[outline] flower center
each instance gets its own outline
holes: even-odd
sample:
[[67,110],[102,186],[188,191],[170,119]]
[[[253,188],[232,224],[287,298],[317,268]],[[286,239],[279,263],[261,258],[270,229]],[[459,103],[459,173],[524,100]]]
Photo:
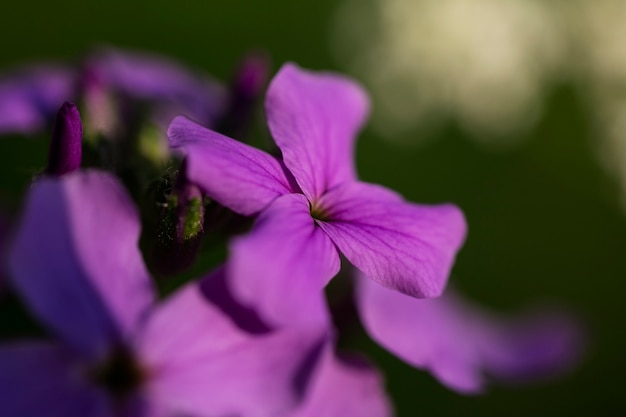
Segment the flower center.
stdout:
[[323,221],[327,221],[328,220],[328,216],[326,212],[322,207],[317,204],[313,203],[309,203],[310,209],[310,213],[313,218],[317,220]]
[[144,372],[136,361],[130,350],[124,347],[118,347],[112,351],[105,361],[89,371],[89,376],[91,380],[104,389],[116,400],[123,400],[127,398],[140,387],[146,376]]

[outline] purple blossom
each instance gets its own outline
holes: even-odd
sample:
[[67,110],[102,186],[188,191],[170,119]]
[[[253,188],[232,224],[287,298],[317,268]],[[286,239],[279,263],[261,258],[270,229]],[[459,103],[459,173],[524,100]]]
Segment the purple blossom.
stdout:
[[168,131],[171,146],[186,155],[189,178],[213,199],[243,215],[260,215],[252,231],[232,243],[229,267],[233,290],[245,303],[259,309],[268,321],[274,324],[296,321],[326,320],[322,288],[339,270],[339,252],[370,278],[385,286],[416,297],[432,297],[441,294],[456,254],[465,237],[466,227],[462,212],[453,205],[424,206],[406,202],[397,194],[383,187],[357,181],[353,159],[354,140],[368,113],[368,98],[359,85],[341,75],[306,71],[287,63],[270,83],[265,105],[270,130],[283,155],[280,159],[209,130],[183,117],[174,119]]
[[189,284],[162,303],[158,303],[138,246],[140,223],[134,206],[122,186],[108,174],[94,171],[78,172],[56,178],[44,178],[35,183],[30,191],[21,223],[9,254],[9,268],[16,288],[30,309],[60,341],[29,341],[0,345],[0,396],[3,400],[0,415],[29,417],[142,416],[158,417],[184,415],[219,417],[242,416],[277,416],[294,406],[298,395],[292,381],[300,372],[313,342],[309,335],[290,330],[251,334],[241,328],[218,306],[208,301],[199,283]]
[[339,357],[334,354],[330,346],[326,346],[313,374],[311,384],[301,406],[285,417],[376,417],[389,417],[393,414],[391,405],[384,391],[382,379],[374,369],[362,360],[349,357]]
[[374,340],[411,365],[428,370],[443,384],[457,391],[465,393],[477,393],[484,389],[486,375],[505,381],[525,381],[555,374],[567,370],[580,359],[582,340],[581,330],[572,316],[555,310],[528,313],[506,320],[471,304],[449,290],[441,297],[436,299],[418,300],[380,286],[360,274],[356,275],[357,303],[364,326]]
[[227,92],[221,85],[209,78],[192,72],[165,58],[154,55],[110,49],[102,49],[86,58],[80,70],[48,65],[32,67],[0,79],[0,133],[20,133],[31,134],[46,128],[64,101],[77,101],[85,97],[87,123],[97,129],[113,130],[118,127],[120,115],[116,114],[126,108],[116,109],[117,101],[129,99],[148,102],[153,105],[153,120],[165,127],[172,117],[178,114],[186,114],[207,124],[213,124],[224,110]]
[[[109,48],[100,50],[89,57],[84,65],[86,78],[83,78],[83,88],[88,94],[91,89],[108,92],[113,95],[151,103],[155,106],[154,110],[154,121],[165,128],[171,119],[178,114],[185,114],[195,119],[213,125],[224,110],[228,92],[215,81],[205,76],[197,74],[166,58],[148,53],[130,52]],[[91,106],[96,114],[103,106]],[[106,120],[106,115],[100,118]]]
[[52,120],[56,112],[64,101],[71,99],[75,96],[74,84],[75,80],[75,72],[69,68],[53,65],[40,65],[9,74],[0,80],[0,133],[22,133],[31,134],[44,129]]

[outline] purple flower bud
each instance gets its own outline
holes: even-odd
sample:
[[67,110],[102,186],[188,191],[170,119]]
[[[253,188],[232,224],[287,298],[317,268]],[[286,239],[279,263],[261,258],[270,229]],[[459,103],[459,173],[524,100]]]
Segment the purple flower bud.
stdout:
[[82,125],[79,113],[75,104],[69,102],[65,102],[58,112],[54,122],[49,153],[48,165],[46,171],[48,175],[60,176],[75,171],[80,167],[82,154]]
[[240,141],[250,127],[250,123],[254,114],[255,106],[268,81],[269,69],[269,58],[264,54],[258,53],[254,53],[247,56],[242,63],[237,71],[230,88],[229,104],[217,128],[219,132],[238,138]]
[[234,94],[242,98],[247,97],[252,99],[256,99],[260,95],[268,80],[269,66],[269,60],[265,54],[255,53],[247,56],[240,67],[236,76],[234,86]]

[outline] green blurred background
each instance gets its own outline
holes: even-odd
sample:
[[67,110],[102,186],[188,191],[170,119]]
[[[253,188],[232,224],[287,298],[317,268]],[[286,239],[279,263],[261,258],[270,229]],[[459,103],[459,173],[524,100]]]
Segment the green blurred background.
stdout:
[[[573,80],[565,77],[545,90],[541,110],[532,126],[513,133],[517,146],[487,147],[452,118],[446,118],[436,129],[403,131],[403,141],[386,140],[383,129],[367,128],[358,141],[358,166],[361,178],[394,188],[415,202],[453,201],[464,209],[469,225],[469,237],[455,267],[451,281],[471,298],[505,314],[540,302],[553,302],[577,311],[588,327],[589,341],[586,357],[580,368],[562,378],[530,386],[512,387],[493,385],[484,396],[464,397],[444,389],[426,373],[410,368],[365,340],[362,347],[382,367],[399,416],[519,416],[626,415],[626,337],[624,330],[624,292],[626,288],[626,222],[618,181],[605,173],[594,147],[599,133],[593,123],[588,99]],[[135,2],[112,0],[106,1],[14,2],[0,14],[1,68],[45,60],[75,60],[95,45],[111,45],[161,53],[227,81],[243,55],[254,48],[269,52],[274,71],[288,59],[311,69],[329,69],[352,73],[336,52],[339,0],[320,0],[312,2],[240,0],[222,1]],[[13,136],[6,139],[0,151],[1,199],[14,208],[31,174],[44,165],[47,142]],[[385,111],[375,100],[373,112]],[[420,143],[404,139],[420,135]]]

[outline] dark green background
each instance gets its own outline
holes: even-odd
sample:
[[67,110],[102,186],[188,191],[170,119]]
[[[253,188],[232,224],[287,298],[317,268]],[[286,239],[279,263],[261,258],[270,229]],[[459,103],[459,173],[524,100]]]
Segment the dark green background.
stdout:
[[[364,347],[386,373],[388,387],[401,417],[424,416],[519,416],[626,415],[624,296],[626,276],[626,218],[620,206],[617,185],[603,173],[593,151],[594,136],[584,102],[568,84],[552,90],[544,116],[519,147],[506,151],[491,151],[479,146],[451,124],[421,147],[409,148],[386,142],[367,129],[358,143],[358,167],[362,178],[394,188],[413,201],[428,202],[453,201],[463,208],[469,223],[469,239],[459,256],[452,279],[467,295],[499,311],[508,312],[541,301],[554,301],[577,311],[588,327],[589,344],[585,361],[578,370],[562,379],[527,387],[492,386],[486,396],[462,397],[441,387],[428,374],[412,369],[365,341]],[[117,1],[15,2],[3,6],[0,15],[1,68],[32,61],[76,59],[96,43],[143,49],[168,55],[226,81],[243,53],[261,47],[272,56],[274,71],[287,59],[308,68],[341,70],[330,54],[330,23],[338,2],[329,0],[304,2],[288,1],[155,1],[140,3]],[[0,144],[1,196],[7,205],[16,205],[20,190],[32,173],[44,165],[46,142],[13,137]]]

